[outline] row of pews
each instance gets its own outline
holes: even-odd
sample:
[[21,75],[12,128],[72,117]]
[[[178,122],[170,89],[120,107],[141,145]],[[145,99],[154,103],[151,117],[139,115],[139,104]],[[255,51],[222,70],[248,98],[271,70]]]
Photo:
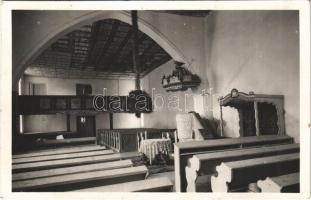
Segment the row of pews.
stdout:
[[286,136],[275,136],[256,136],[237,138],[230,138],[204,141],[179,143],[174,145],[175,173],[175,183],[176,191],[181,192],[299,192],[299,144],[293,143],[293,138]]
[[27,152],[20,154],[13,155],[12,162],[12,189],[14,192],[27,191],[35,191],[39,192],[50,191],[74,191],[78,192],[91,191],[102,192],[106,191],[113,192],[145,192],[149,191],[156,192],[172,191],[173,185],[171,181],[166,177],[148,179],[148,170],[146,166],[142,165],[135,165],[132,160],[138,157],[138,152],[117,153],[103,146],[93,145],[84,145],[61,147],[49,149]]

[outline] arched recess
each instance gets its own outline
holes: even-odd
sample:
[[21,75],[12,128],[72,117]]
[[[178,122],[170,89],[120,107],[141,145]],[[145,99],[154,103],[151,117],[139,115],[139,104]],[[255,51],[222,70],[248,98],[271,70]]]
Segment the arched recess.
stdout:
[[[29,52],[23,56],[16,62],[13,61],[13,88],[14,88],[28,65],[30,63],[41,53],[50,45],[63,35],[72,31],[76,28],[99,20],[110,19],[116,19],[126,23],[131,24],[131,16],[129,11],[91,11],[88,13],[73,19],[70,22],[58,24],[53,30],[53,31],[40,36],[42,38],[37,38],[38,42],[33,45]],[[158,30],[149,23],[138,16],[138,25],[140,30],[146,34],[161,46],[174,60],[186,63],[188,63],[185,57],[177,47],[169,40]],[[43,25],[37,28],[44,28],[44,23]]]

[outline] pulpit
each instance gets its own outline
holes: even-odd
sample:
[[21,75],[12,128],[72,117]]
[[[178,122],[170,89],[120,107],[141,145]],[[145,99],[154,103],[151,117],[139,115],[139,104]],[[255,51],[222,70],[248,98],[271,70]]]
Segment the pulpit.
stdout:
[[249,94],[244,93],[240,92],[236,89],[232,89],[231,93],[219,99],[221,116],[221,131],[223,135],[223,127],[222,106],[228,106],[237,109],[239,116],[240,136],[273,135],[285,135],[284,109],[284,96],[280,95],[254,94],[254,92],[249,92]]

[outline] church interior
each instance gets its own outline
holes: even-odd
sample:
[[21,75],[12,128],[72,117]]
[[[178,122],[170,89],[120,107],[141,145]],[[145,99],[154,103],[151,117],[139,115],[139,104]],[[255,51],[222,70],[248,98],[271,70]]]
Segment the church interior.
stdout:
[[19,192],[181,192],[242,192],[265,193],[299,192],[300,135],[299,128],[299,12],[294,10],[178,10],[100,11],[12,10],[12,17],[12,123],[12,192]]

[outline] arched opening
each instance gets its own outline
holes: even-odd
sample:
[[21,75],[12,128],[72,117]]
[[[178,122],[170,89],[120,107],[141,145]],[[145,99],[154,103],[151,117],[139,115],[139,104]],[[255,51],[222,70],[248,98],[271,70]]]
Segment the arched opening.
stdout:
[[[84,25],[100,20],[109,19],[115,19],[131,25],[131,20],[129,12],[123,11],[114,11],[110,12],[104,11],[94,11],[80,14],[76,17],[69,21],[64,20],[60,21],[54,20],[59,23],[52,24],[53,30],[49,32],[41,31],[46,28],[50,29],[44,26],[50,26],[52,25],[40,24],[37,28],[37,32],[41,33],[35,38],[29,36],[28,40],[35,40],[30,44],[33,46],[27,46],[20,51],[24,51],[14,58],[14,52],[19,50],[14,48],[19,48],[17,43],[15,47],[13,43],[13,86],[15,86],[28,65],[49,46],[63,35],[69,33],[73,30]],[[151,38],[169,54],[174,60],[183,62],[188,63],[181,51],[160,32],[153,27],[152,25],[140,18],[138,18],[138,22],[139,30],[146,34]],[[52,12],[50,17],[57,18],[57,14]],[[23,38],[19,38],[22,43]],[[27,36],[26,35],[24,39],[27,40]],[[14,16],[13,18],[13,24],[14,22]]]

